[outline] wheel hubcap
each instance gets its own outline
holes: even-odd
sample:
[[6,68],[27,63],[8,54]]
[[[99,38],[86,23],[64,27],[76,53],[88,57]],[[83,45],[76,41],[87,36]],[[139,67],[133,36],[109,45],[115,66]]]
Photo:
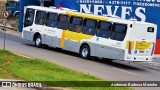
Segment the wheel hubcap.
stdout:
[[41,41],[40,37],[39,39],[38,37],[36,40],[36,45],[40,45]]
[[88,53],[88,49],[86,48],[85,47],[82,51],[82,53],[83,57],[87,57]]

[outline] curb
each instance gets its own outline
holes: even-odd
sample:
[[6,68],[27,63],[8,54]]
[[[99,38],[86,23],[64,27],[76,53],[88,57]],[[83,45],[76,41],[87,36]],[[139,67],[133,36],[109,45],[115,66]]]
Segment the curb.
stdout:
[[38,90],[75,90],[73,89],[66,88],[56,87],[41,87],[43,88],[38,88]]
[[160,71],[160,63],[156,64],[155,62],[150,62],[152,63],[134,63],[143,67],[145,67],[151,69]]
[[[58,87],[43,87],[39,88],[41,87],[37,88],[27,88],[26,86],[26,89],[41,90],[75,90],[73,89],[66,88]],[[17,81],[24,81],[26,80],[22,80],[8,79],[0,79],[2,81],[7,82],[14,81],[12,82]],[[20,56],[31,59],[36,59],[34,58],[20,54],[10,51],[12,53],[16,55]],[[22,90],[24,89],[23,87]]]
[[143,67],[147,67],[147,68],[160,71],[160,66],[156,66],[152,65],[154,66],[150,65],[149,66],[145,66]]
[[[6,34],[9,34],[20,37],[23,35],[21,35],[22,33],[15,30],[9,29],[11,28],[6,28]],[[0,32],[4,33],[4,28],[0,26]]]
[[13,54],[24,57],[30,59],[36,59],[28,56],[27,56],[20,54],[16,53],[11,51]]

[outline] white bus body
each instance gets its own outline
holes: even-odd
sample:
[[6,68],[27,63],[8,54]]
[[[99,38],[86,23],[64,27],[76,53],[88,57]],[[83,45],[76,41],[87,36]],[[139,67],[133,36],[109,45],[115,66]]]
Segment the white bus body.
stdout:
[[[27,6],[25,10],[24,22],[23,33],[22,37],[25,39],[32,41],[35,41],[35,46],[39,47],[43,44],[47,45],[51,47],[56,47],[61,48],[65,50],[71,51],[76,53],[80,53],[81,57],[84,58],[88,58],[91,56],[103,58],[115,59],[127,61],[151,61],[153,57],[154,48],[155,44],[157,28],[157,25],[151,23],[141,22],[129,20],[124,20],[119,18],[113,17],[100,16],[89,14],[80,13],[72,10],[64,9],[58,9],[51,7],[50,8],[37,6]],[[53,27],[52,25],[53,22]]]

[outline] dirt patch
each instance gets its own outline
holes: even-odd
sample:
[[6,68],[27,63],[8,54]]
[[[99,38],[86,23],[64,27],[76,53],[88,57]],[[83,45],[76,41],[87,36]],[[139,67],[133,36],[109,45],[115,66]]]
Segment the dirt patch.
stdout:
[[6,1],[0,1],[0,19],[4,18],[3,17],[2,14],[5,9],[5,5]]
[[9,18],[8,20],[8,24],[12,26],[11,27],[14,29],[12,30],[18,31],[19,19],[17,18]]
[[[8,20],[8,24],[11,25],[12,29],[16,31],[18,30],[18,18],[12,17],[11,16]],[[3,12],[5,9],[6,0],[0,0],[0,24],[2,24],[3,20],[2,21],[3,17]],[[1,27],[2,27],[2,26],[1,25]]]
[[[17,18],[12,18],[14,17],[7,19],[7,27],[6,25],[7,29],[11,29],[17,31],[18,31],[19,21],[19,19]],[[3,29],[4,27],[4,22],[5,24],[4,19],[0,19],[0,28]]]

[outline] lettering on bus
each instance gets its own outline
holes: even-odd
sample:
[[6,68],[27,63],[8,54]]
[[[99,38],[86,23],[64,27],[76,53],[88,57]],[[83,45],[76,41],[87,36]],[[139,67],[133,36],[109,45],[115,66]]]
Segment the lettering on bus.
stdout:
[[[137,7],[134,12],[133,9],[131,6],[118,6],[104,5],[100,5],[86,4],[80,4],[80,12],[91,12],[93,8],[93,13],[96,15],[108,14],[109,15],[115,15],[115,17],[117,13],[118,15],[118,11],[121,11],[121,17],[122,19],[131,18],[135,18],[137,17],[141,19],[141,21],[145,21],[146,19],[145,10],[146,12],[145,8],[141,7]],[[135,16],[131,16],[131,14],[135,14]],[[104,13],[105,12],[107,13]]]

